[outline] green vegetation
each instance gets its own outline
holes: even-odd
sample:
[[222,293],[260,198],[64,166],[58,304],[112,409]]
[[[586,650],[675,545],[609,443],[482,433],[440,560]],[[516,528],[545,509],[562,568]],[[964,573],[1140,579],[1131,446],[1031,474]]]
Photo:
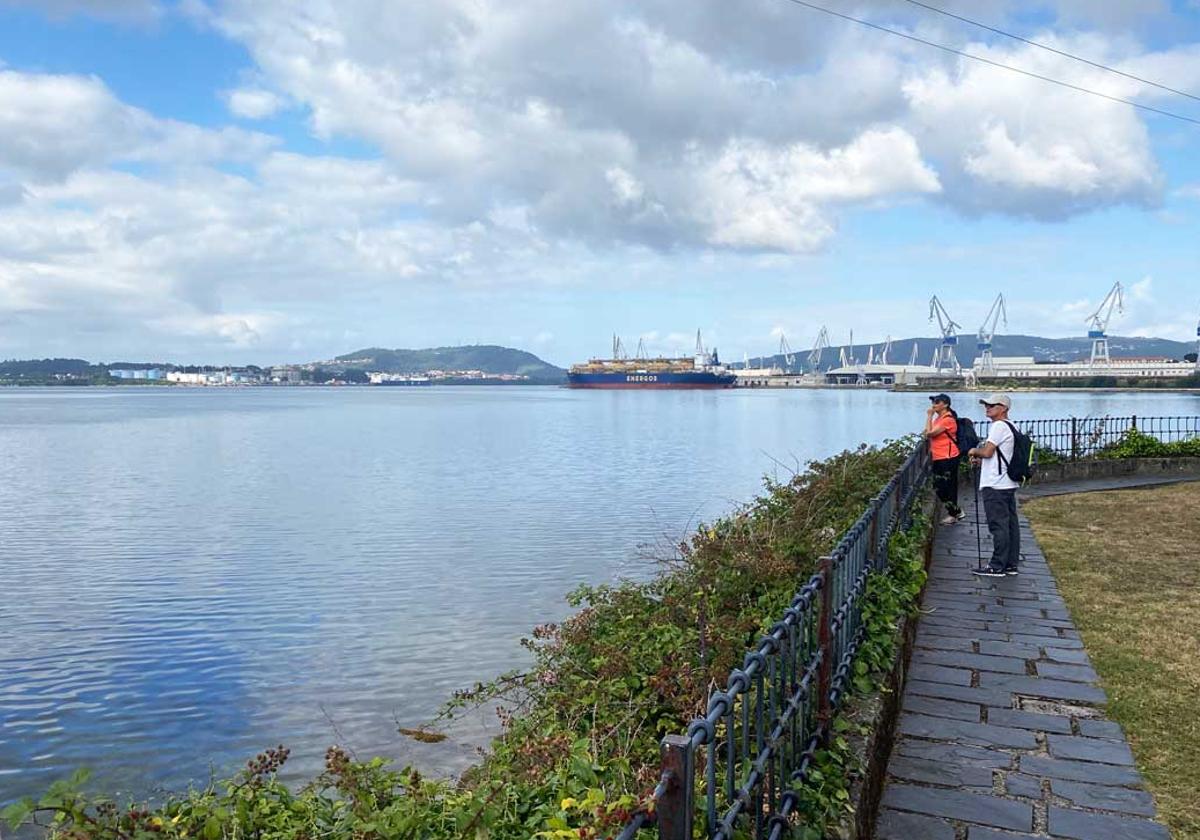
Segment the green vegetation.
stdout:
[[1197,577],[1196,546],[1200,539],[1200,522],[1195,515],[1196,484],[1185,483],[1164,487],[1059,496],[1034,500],[1023,504],[1109,698],[1108,713],[1126,730],[1139,766],[1156,798],[1159,810],[1177,840],[1200,840],[1200,719],[1195,712],[1195,699],[1200,693],[1200,587]]
[[327,362],[324,366],[332,370],[340,370],[339,365],[367,370],[406,374],[421,374],[431,370],[458,371],[477,370],[490,374],[511,374],[528,376],[531,382],[558,384],[565,381],[565,371],[547,363],[531,353],[506,347],[487,345],[471,345],[416,350],[368,348],[337,357],[333,366]]
[[0,361],[0,385],[36,386],[53,385],[82,385],[105,384],[109,382],[107,369],[102,366],[92,364],[83,359],[49,358],[37,360],[14,360]]
[[1096,457],[1103,458],[1169,457],[1200,457],[1200,437],[1164,443],[1155,437],[1135,429],[1130,429],[1124,433],[1118,441],[1103,448],[1097,453]]
[[[138,840],[153,837],[209,839],[261,838],[374,840],[388,838],[594,838],[612,835],[647,799],[659,779],[658,741],[702,712],[711,685],[721,685],[749,648],[783,612],[797,588],[904,460],[914,440],[841,453],[782,483],[767,480],[764,495],[727,517],[697,529],[652,581],[580,587],[569,598],[578,611],[560,625],[539,626],[523,643],[532,653],[532,666],[458,694],[445,714],[477,703],[497,703],[505,727],[486,758],[460,781],[426,780],[411,768],[391,769],[383,759],[356,761],[336,746],[329,749],[323,774],[294,791],[275,778],[288,753],[282,746],[259,755],[233,778],[150,807],[112,803],[80,792],[84,776],[55,786],[39,802],[25,801],[7,809],[10,822],[41,818],[61,840]],[[853,674],[851,690],[860,693],[875,689],[877,675],[894,661],[897,621],[914,607],[924,579],[922,547],[929,525],[919,516],[912,530],[892,537],[889,572],[871,578],[864,610],[868,634]],[[847,735],[860,728],[851,705],[835,724],[836,736],[818,758],[811,785],[802,790],[802,818],[811,838],[847,816],[853,755]],[[430,726],[411,730],[428,740]]]

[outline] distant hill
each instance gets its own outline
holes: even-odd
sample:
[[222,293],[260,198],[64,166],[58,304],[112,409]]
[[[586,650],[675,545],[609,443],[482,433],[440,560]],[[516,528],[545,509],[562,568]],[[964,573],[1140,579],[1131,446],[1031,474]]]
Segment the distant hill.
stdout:
[[[1091,358],[1091,339],[1084,337],[1054,338],[1020,335],[996,335],[993,340],[993,356],[1031,356],[1040,361],[1066,362]],[[1110,336],[1109,343],[1111,357],[1164,357],[1181,360],[1188,354],[1197,351],[1194,343],[1155,338]],[[905,364],[911,360],[914,343],[917,347],[917,364],[930,365],[935,348],[941,345],[938,338],[906,338],[893,341],[888,357],[889,364]],[[860,362],[866,362],[869,347],[873,347],[878,357],[882,343],[873,344],[839,345],[823,351],[819,368],[824,371],[839,366],[840,351],[844,348]],[[975,335],[960,335],[955,355],[963,366],[970,366],[977,355]],[[809,350],[797,350],[792,356],[791,371],[809,370]],[[750,359],[751,366],[786,366],[782,355],[777,355]]]
[[47,358],[45,359],[17,360],[8,360],[0,362],[0,376],[23,377],[21,376],[69,375],[84,376],[96,372],[96,366],[86,360],[69,358]]
[[471,345],[422,349],[400,349],[368,348],[337,357],[331,363],[322,363],[322,367],[347,369],[356,368],[364,370],[406,374],[421,373],[431,370],[457,371],[476,370],[491,374],[511,374],[527,376],[531,382],[556,384],[565,381],[566,373],[564,369],[556,367],[525,351],[493,345]]

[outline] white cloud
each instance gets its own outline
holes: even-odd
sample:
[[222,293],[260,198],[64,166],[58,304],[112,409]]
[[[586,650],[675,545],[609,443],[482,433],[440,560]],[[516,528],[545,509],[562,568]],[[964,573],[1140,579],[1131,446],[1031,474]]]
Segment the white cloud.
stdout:
[[[827,159],[863,150],[863,137],[910,138],[900,153],[899,179],[908,191],[930,194],[967,213],[1001,213],[1057,219],[1115,204],[1153,206],[1161,200],[1162,181],[1139,116],[1131,109],[973,62],[953,60],[901,40],[778,3],[755,2],[732,9],[713,3],[620,2],[602,7],[576,0],[511,4],[488,0],[436,4],[302,3],[288,9],[244,0],[229,0],[211,11],[213,25],[248,46],[266,83],[311,109],[313,129],[321,136],[351,135],[378,144],[404,171],[444,192],[444,211],[458,219],[484,217],[496,204],[525,207],[527,221],[544,232],[601,241],[802,251],[820,247],[836,229],[833,206],[894,196],[880,170],[854,171],[851,161],[799,198],[782,196],[743,172],[713,172],[725,155],[792,165],[798,151]],[[1200,71],[1191,46],[1147,54],[1127,34],[1131,15],[1167,15],[1166,5],[1113,2],[1098,12],[1093,4],[1062,0],[1046,6],[1079,34],[1029,33],[1042,42],[1111,63],[1166,71],[1186,81]],[[983,56],[1122,96],[1155,95],[1144,86],[1024,45],[961,43],[963,28],[911,9],[891,9],[892,17]],[[990,11],[1000,20],[1021,10],[1014,3],[994,2]],[[710,182],[707,199],[686,183],[697,178]]]
[[1135,301],[1153,301],[1152,282],[1151,276],[1147,276],[1129,286],[1129,296]]
[[[1148,133],[1133,109],[962,59],[955,68],[928,67],[903,85],[912,107],[911,118],[922,149],[940,165],[947,202],[970,212],[1006,212],[1043,218],[1059,218],[1119,202],[1153,207],[1161,199],[1162,179],[1149,145]],[[1002,50],[975,43],[966,50],[994,60],[1118,95],[1131,96],[1137,86],[1100,71],[1081,71],[1076,63],[1030,47]],[[1096,35],[1065,41],[1046,34],[1038,38],[1064,50],[1106,58],[1107,43]]]
[[605,176],[618,203],[624,205],[634,204],[640,202],[644,195],[644,187],[637,179],[621,167],[613,166],[605,172]]
[[[1162,200],[1163,180],[1142,116],[1129,108],[940,53],[773,0],[585,3],[580,0],[447,0],[437,3],[300,0],[284,5],[241,0],[186,0],[169,8],[244,45],[255,64],[221,95],[233,116],[262,120],[287,109],[319,138],[350,138],[378,148],[379,161],[280,153],[280,139],[231,126],[204,127],[157,116],[120,101],[100,78],[0,70],[0,311],[69,316],[80,300],[88,300],[98,323],[173,331],[202,345],[263,346],[306,328],[294,315],[310,300],[376,300],[383,290],[450,283],[459,288],[573,284],[601,259],[636,277],[643,255],[694,255],[698,265],[717,263],[724,251],[749,271],[784,271],[829,245],[843,219],[858,210],[916,201],[935,202],[967,215],[996,214],[1059,220],[1117,204],[1151,208]],[[1054,31],[1026,34],[1059,47],[1191,89],[1200,86],[1200,44],[1146,50],[1130,27],[1139,8],[1164,18],[1165,2],[1056,0],[1038,6],[1057,21]],[[977,33],[898,5],[866,12],[981,55],[1122,96],[1150,100],[1162,93],[1028,47],[963,42]],[[150,21],[164,8],[151,0],[49,0],[54,14],[103,14]],[[1027,6],[1008,0],[980,0],[974,16],[1020,23]],[[1087,312],[1054,316],[1077,332]],[[689,347],[694,335],[655,338]],[[1200,196],[1193,184],[1175,194]]]
[[178,121],[161,119],[120,102],[100,79],[92,77],[24,73],[0,69],[0,177],[7,170],[31,181],[60,180],[77,169],[126,162],[191,165],[222,160],[253,161],[279,142],[270,136],[234,128],[209,129]]
[[260,343],[265,336],[286,325],[286,320],[277,314],[268,312],[255,313],[187,314],[174,314],[153,320],[152,325],[163,332],[191,338],[214,339],[223,344],[227,344],[237,348],[251,348]]
[[279,112],[285,105],[284,100],[279,96],[271,91],[260,88],[239,88],[226,92],[225,101],[230,111],[235,115],[243,118],[257,120],[272,116]]
[[93,77],[35,75],[0,69],[0,171],[7,169],[35,177],[58,178],[85,164],[108,160],[120,150],[137,142],[137,131],[130,111],[115,98],[101,81]]
[[798,144],[778,150],[757,142],[733,141],[715,160],[702,167],[698,182],[703,192],[696,202],[708,228],[707,242],[714,245],[804,252],[818,249],[833,233],[833,224],[822,208],[827,205],[884,198],[907,193],[934,193],[940,189],[936,174],[922,163],[913,138],[902,130],[868,131],[844,147],[824,153],[814,147]]

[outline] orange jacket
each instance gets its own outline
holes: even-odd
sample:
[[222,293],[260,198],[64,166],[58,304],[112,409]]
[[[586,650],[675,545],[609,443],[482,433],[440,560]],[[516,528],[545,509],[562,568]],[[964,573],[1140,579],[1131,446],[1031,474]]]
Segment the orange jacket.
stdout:
[[933,431],[943,428],[947,431],[943,434],[935,434],[929,438],[931,453],[933,460],[943,460],[956,457],[961,453],[956,443],[957,422],[954,416],[948,412],[933,420]]

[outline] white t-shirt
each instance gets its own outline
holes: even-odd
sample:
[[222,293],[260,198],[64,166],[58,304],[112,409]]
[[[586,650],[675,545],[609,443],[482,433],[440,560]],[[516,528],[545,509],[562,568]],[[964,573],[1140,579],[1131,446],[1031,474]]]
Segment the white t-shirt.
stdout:
[[[1014,437],[1012,431],[1006,422],[997,420],[990,424],[987,440],[995,445],[997,449],[990,458],[981,458],[980,488],[992,488],[1002,490],[1016,489],[1019,485],[1007,475],[1007,463],[1011,460],[1014,444]],[[1000,454],[1005,459],[1001,463]]]

